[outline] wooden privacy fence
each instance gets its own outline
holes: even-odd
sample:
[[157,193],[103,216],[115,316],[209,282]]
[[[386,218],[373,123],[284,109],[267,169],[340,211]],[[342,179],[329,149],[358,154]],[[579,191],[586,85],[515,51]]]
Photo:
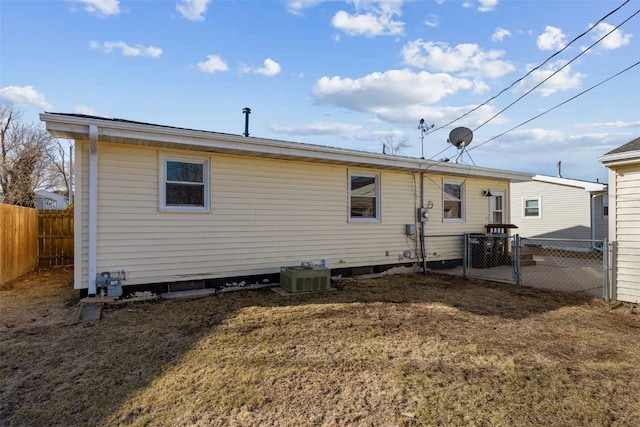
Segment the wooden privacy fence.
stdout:
[[39,266],[44,267],[67,265],[73,265],[74,257],[74,212],[71,208],[70,210],[38,210],[38,254]]
[[35,269],[38,265],[38,212],[34,209],[4,204],[0,204],[0,284],[6,283]]

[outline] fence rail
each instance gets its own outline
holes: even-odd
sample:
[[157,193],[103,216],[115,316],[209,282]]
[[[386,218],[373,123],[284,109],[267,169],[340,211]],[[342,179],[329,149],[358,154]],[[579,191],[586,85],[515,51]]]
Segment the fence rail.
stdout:
[[36,268],[38,264],[37,250],[38,244],[38,212],[34,209],[4,204],[0,204],[0,284],[6,283]]
[[74,210],[38,210],[38,258],[40,267],[45,267],[67,265],[72,265],[74,258]]
[[564,292],[580,293],[609,299],[611,294],[609,278],[610,258],[608,251],[609,245],[606,240],[553,239],[531,238],[524,238],[517,236],[478,234],[462,235],[426,235],[427,259],[427,268],[450,274],[469,276]]

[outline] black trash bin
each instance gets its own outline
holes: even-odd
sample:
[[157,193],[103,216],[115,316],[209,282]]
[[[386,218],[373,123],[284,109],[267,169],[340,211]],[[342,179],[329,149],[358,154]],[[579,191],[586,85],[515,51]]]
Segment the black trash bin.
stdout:
[[508,235],[500,233],[492,233],[491,236],[493,243],[492,253],[491,266],[497,266],[508,265],[507,248],[507,241]]
[[493,240],[491,237],[484,234],[469,234],[469,239],[471,258],[471,268],[488,268],[492,266],[493,254]]

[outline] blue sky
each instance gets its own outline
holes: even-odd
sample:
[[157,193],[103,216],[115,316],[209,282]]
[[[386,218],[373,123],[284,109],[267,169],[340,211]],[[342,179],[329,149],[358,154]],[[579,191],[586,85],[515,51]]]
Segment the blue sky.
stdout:
[[[425,158],[456,158],[459,152],[447,142],[450,130],[460,125],[474,130],[474,139],[459,162],[480,166],[551,175],[557,175],[557,162],[561,160],[563,177],[607,181],[607,172],[596,158],[640,135],[640,66],[635,67],[531,122],[517,126],[640,61],[640,14],[614,29],[640,9],[640,1],[632,0],[597,25],[593,25],[625,1],[389,0],[182,0],[178,1],[128,0],[1,1],[0,6],[0,98],[21,107],[26,122],[36,122],[41,111],[89,114],[241,135],[244,130],[243,107],[251,107],[250,135],[381,153],[381,139],[389,134],[412,145],[402,155],[421,157],[420,119],[435,127],[423,137]],[[549,58],[589,28],[589,32],[491,102],[486,102]],[[487,121],[562,66],[562,70],[491,120]],[[479,105],[483,106],[449,125],[453,121]],[[612,30],[610,34],[590,49],[592,44]]]

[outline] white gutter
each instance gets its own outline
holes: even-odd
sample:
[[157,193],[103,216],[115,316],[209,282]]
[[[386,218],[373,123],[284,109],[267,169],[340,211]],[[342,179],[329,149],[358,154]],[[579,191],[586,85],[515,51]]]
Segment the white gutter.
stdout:
[[640,162],[640,150],[632,150],[634,151],[629,151],[601,156],[597,160],[607,167],[628,165],[629,164],[634,164]]
[[98,165],[98,128],[94,125],[89,125],[89,172],[88,231],[88,296],[96,296],[96,270],[97,248],[97,180],[98,173],[97,169]]

